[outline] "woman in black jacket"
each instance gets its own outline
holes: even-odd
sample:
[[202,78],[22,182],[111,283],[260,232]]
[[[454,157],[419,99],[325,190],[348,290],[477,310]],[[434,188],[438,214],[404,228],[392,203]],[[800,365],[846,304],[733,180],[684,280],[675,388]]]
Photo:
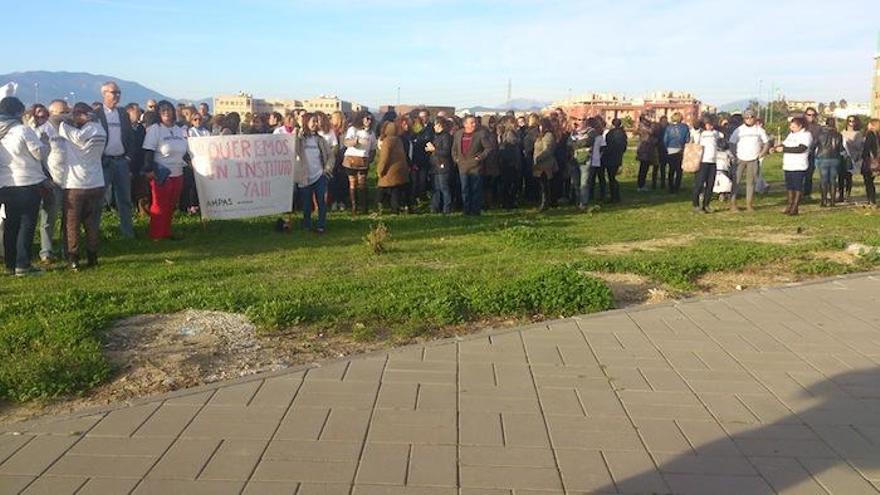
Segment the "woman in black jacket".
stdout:
[[875,170],[872,170],[872,163],[876,163],[880,158],[880,119],[872,119],[868,124],[862,156],[862,165],[861,172],[864,178],[867,200],[869,204],[876,205],[876,191],[874,182]]
[[453,139],[449,131],[450,124],[447,119],[439,117],[435,120],[433,140],[425,145],[425,151],[430,154],[430,159],[433,188],[431,207],[432,212],[436,213],[441,212],[447,214],[451,212],[452,206],[452,200],[450,182],[451,173],[455,171],[452,156],[452,147]]

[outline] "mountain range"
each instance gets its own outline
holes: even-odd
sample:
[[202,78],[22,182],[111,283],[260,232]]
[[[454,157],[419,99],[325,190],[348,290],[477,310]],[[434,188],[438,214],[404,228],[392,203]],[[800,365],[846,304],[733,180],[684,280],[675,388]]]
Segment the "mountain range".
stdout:
[[764,106],[767,102],[763,100],[745,99],[731,102],[718,106],[718,110],[722,112],[741,112],[748,108],[753,101],[758,101],[759,105]]
[[[36,101],[47,103],[54,99],[66,99],[71,102],[82,101],[88,103],[101,100],[100,89],[103,83],[109,80],[116,81],[122,91],[121,104],[136,102],[143,105],[146,100],[151,99],[160,100],[164,99],[177,103],[177,99],[153,90],[133,81],[129,81],[106,75],[77,72],[28,71],[0,74],[0,85],[10,82],[15,82],[18,86],[16,96],[28,106]],[[211,97],[193,103],[199,103],[203,101],[211,103]]]

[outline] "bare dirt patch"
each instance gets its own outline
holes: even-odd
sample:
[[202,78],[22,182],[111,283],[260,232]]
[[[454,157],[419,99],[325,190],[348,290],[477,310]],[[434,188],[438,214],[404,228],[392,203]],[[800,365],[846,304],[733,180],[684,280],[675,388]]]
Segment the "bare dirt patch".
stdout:
[[651,281],[645,277],[639,275],[628,273],[586,272],[588,274],[604,281],[611,290],[614,297],[615,307],[619,309],[644,304],[653,304],[660,303],[675,297],[675,293],[666,289],[662,285]]
[[840,250],[838,251],[819,251],[811,254],[814,258],[838,263],[846,265],[853,265],[859,260],[859,254],[855,252],[851,252],[850,250]]
[[677,247],[684,246],[692,242],[696,238],[691,235],[679,235],[679,236],[627,242],[606,244],[599,246],[591,246],[584,248],[592,254],[609,255],[629,254],[635,252],[641,252],[660,251],[672,247]]
[[105,355],[116,371],[109,382],[80,397],[71,397],[46,403],[0,404],[0,423],[19,421],[43,415],[68,413],[89,407],[105,405],[239,377],[306,364],[329,358],[337,358],[382,347],[381,343],[355,342],[349,338],[317,332],[299,332],[295,330],[284,333],[261,335],[244,316],[222,312],[187,310],[179,313],[162,315],[141,315],[117,321],[104,335]]
[[294,328],[283,332],[261,333],[242,315],[212,311],[187,310],[179,313],[141,315],[117,321],[104,335],[105,355],[116,371],[110,381],[81,396],[62,398],[46,402],[35,401],[23,404],[0,403],[0,424],[18,422],[43,416],[68,414],[84,409],[118,403],[259,373],[279,370],[411,343],[472,333],[490,328],[504,328],[543,320],[554,316],[537,315],[532,319],[501,318],[487,319],[433,330],[424,337],[407,338],[392,336],[380,329],[376,340],[360,341],[352,338],[350,329],[319,331]]
[[721,294],[735,291],[781,285],[800,281],[802,277],[792,274],[789,269],[781,266],[767,266],[748,268],[740,272],[717,272],[705,274],[697,279],[696,285],[699,289],[695,295],[710,294]]
[[779,228],[760,226],[753,226],[743,229],[741,234],[737,235],[738,239],[749,241],[783,245],[793,244],[807,240],[810,240],[813,236],[808,233],[793,229],[786,231],[780,230]]

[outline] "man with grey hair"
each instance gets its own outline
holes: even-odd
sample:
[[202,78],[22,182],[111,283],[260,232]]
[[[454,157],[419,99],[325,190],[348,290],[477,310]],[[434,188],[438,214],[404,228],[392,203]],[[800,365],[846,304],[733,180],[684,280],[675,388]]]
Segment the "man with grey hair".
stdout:
[[[53,245],[56,221],[62,216],[63,206],[63,186],[67,172],[67,164],[68,145],[67,140],[60,136],[56,127],[47,121],[36,129],[41,138],[44,134],[49,144],[49,150],[46,160],[46,168],[51,180],[47,183],[49,194],[43,197],[40,212],[40,253],[41,263],[50,264],[56,260],[56,253]],[[53,117],[66,115],[70,112],[68,103],[61,99],[55,99],[48,106],[48,117]],[[61,236],[62,256],[65,251],[65,240],[64,223],[62,218]]]
[[132,205],[131,194],[132,182],[131,165],[132,159],[135,155],[135,149],[133,130],[127,111],[119,105],[121,94],[119,87],[114,81],[108,81],[101,86],[102,106],[95,112],[98,120],[106,132],[107,140],[102,159],[105,187],[105,205],[109,205],[114,198],[120,221],[120,231],[122,236],[126,238],[133,238],[134,234],[132,218]]
[[756,181],[758,176],[759,162],[769,151],[769,138],[765,130],[757,124],[757,120],[754,112],[750,109],[743,112],[744,124],[740,126],[734,131],[729,140],[731,150],[736,158],[736,167],[734,187],[732,189],[730,211],[737,211],[736,201],[738,186],[744,174],[746,178],[746,206],[748,211],[753,211],[754,207],[753,203]]

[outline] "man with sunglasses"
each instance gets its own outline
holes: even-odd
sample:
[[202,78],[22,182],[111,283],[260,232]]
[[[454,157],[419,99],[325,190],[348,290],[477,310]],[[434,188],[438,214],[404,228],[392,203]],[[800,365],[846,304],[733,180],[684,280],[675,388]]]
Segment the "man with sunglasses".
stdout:
[[811,195],[813,184],[813,177],[816,166],[816,150],[818,143],[819,132],[821,128],[818,122],[818,113],[816,109],[812,107],[808,107],[803,114],[807,123],[806,130],[812,135],[812,145],[810,148],[808,158],[808,168],[804,183],[804,190],[803,197],[805,201],[811,200]]
[[127,111],[119,106],[121,91],[115,82],[109,81],[101,86],[102,104],[96,111],[97,118],[107,135],[107,140],[102,159],[105,188],[105,206],[110,204],[113,198],[120,218],[120,233],[125,238],[134,238],[134,232],[132,218],[132,202],[131,198],[132,178],[131,166],[136,149],[134,133]]

